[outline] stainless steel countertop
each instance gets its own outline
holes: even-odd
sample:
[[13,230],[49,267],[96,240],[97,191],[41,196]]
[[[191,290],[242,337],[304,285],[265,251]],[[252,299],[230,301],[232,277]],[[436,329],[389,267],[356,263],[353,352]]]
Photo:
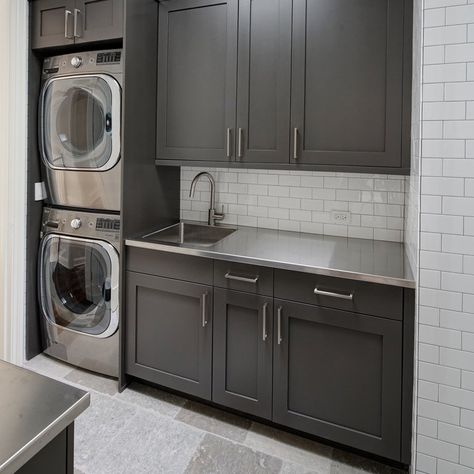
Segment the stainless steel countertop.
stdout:
[[404,244],[391,242],[329,236],[243,227],[237,227],[237,231],[210,247],[191,245],[160,243],[147,238],[140,237],[126,240],[125,244],[129,246],[236,262],[252,264],[276,268],[371,282],[415,289],[415,282],[405,252]]
[[15,472],[74,421],[90,404],[90,398],[89,393],[0,360],[0,472],[11,473]]

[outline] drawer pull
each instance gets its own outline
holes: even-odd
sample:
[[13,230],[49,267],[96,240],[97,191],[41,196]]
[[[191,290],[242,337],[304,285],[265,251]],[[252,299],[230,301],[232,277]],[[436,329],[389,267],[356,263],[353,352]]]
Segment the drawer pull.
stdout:
[[235,275],[234,275],[230,272],[229,272],[225,274],[225,278],[229,280],[231,280],[248,283],[255,284],[258,282],[259,277],[258,275],[254,277],[246,277]]
[[315,295],[331,297],[348,300],[353,300],[354,293],[345,294],[321,290],[316,287],[314,290]]
[[207,293],[203,293],[202,296],[201,300],[202,310],[202,327],[205,328],[208,322],[207,319]]
[[278,345],[281,345],[282,340],[281,331],[281,324],[282,308],[283,307],[279,306],[277,312],[277,341]]
[[266,301],[263,306],[263,329],[262,340],[265,341],[266,341],[267,337],[268,337],[266,324],[267,318],[267,312],[268,304]]

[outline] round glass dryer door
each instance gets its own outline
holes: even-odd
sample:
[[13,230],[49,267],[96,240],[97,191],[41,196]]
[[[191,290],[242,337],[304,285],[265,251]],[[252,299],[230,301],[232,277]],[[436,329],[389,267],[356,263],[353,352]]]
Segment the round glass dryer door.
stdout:
[[40,293],[42,309],[45,317],[53,324],[66,329],[98,337],[107,337],[113,334],[118,326],[118,255],[115,249],[106,242],[89,240],[55,235],[51,234],[45,237],[42,244],[40,266]]
[[120,158],[120,102],[121,98],[120,87],[116,80],[106,75],[85,75],[55,78],[48,81],[44,86],[41,99],[41,144],[43,160],[49,167],[55,169],[104,171],[113,167]]

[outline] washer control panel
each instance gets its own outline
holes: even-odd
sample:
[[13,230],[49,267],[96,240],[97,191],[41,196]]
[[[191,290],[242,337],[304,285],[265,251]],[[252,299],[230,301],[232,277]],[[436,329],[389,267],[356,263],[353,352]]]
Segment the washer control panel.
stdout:
[[122,50],[106,50],[104,51],[99,51],[74,53],[46,58],[43,63],[42,74],[44,80],[53,76],[58,75],[96,73],[123,74],[122,59]]
[[46,207],[43,211],[42,230],[42,236],[49,233],[57,233],[66,235],[96,238],[110,241],[118,243],[120,236],[120,216],[116,214],[112,214],[96,213],[84,211],[69,210]]

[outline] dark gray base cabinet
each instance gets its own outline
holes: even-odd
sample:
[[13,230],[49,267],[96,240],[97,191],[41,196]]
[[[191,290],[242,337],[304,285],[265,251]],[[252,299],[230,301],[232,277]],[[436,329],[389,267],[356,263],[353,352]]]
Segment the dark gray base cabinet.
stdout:
[[74,474],[74,422],[52,440],[24,465],[16,471],[16,474],[40,474],[44,473],[51,474]]
[[212,309],[213,289],[209,286],[149,275],[127,272],[127,311],[126,318],[128,347],[126,365],[128,373],[164,386],[206,399],[211,400],[212,326]]
[[133,248],[127,250],[126,295],[126,370],[129,374],[283,426],[406,464],[410,462],[414,297],[413,291],[397,287],[324,276]]
[[401,322],[349,312],[280,300],[275,300],[275,333],[273,376],[273,421],[321,437],[385,457],[395,459],[400,455],[402,346],[402,326]]
[[272,361],[273,339],[273,305],[272,298],[216,288],[215,293],[214,321],[213,368],[213,401],[240,411],[264,418],[271,419],[272,413]]
[[31,0],[32,30],[31,44],[33,49],[41,49],[119,39],[123,36],[124,0]]

